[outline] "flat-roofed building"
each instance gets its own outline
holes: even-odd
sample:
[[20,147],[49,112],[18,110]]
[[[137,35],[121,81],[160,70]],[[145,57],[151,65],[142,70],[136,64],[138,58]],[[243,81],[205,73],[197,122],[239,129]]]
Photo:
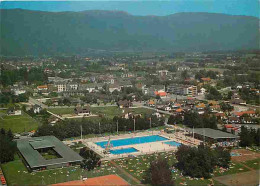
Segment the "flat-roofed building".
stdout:
[[23,162],[25,163],[27,168],[32,171],[37,170],[42,170],[55,168],[64,167],[72,165],[79,164],[83,159],[80,155],[75,152],[54,136],[44,136],[40,137],[36,137],[17,140],[17,146],[20,154],[24,160]]

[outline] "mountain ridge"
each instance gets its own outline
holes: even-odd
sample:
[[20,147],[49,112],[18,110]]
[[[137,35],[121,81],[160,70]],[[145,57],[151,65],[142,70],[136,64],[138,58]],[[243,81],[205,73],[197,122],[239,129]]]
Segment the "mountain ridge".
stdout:
[[0,21],[1,26],[0,39],[0,55],[46,55],[69,54],[86,54],[90,50],[123,51],[190,51],[223,50],[255,49],[259,48],[259,19],[252,16],[245,16],[198,12],[186,12],[173,14],[165,16],[140,16],[132,15],[122,11],[117,11],[91,10],[75,12],[71,11],[61,12],[56,12],[36,11],[20,9],[14,9],[10,10],[0,9]]

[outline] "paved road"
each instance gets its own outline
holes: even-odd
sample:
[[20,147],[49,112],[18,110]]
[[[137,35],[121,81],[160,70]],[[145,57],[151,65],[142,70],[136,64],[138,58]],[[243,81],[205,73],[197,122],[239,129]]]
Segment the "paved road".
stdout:
[[142,105],[144,106],[138,106],[140,107],[153,110],[163,114],[172,115],[174,114],[172,113],[171,113],[168,111],[164,111],[154,108],[146,106]]
[[64,120],[64,118],[58,115],[51,112],[47,110],[48,113],[62,120]]
[[48,106],[35,99],[31,97],[29,97],[29,101],[28,102],[33,105],[37,104],[41,106],[43,108],[48,108]]

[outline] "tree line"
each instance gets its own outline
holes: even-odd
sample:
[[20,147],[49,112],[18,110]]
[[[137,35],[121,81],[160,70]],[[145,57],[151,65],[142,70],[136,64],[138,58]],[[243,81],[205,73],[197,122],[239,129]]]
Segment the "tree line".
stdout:
[[4,163],[15,160],[14,159],[14,154],[16,153],[17,147],[16,142],[13,141],[13,134],[11,130],[9,129],[7,132],[5,129],[1,128],[0,135],[0,163]]
[[[85,118],[81,120],[67,120],[59,122],[54,125],[48,124],[46,123],[39,127],[34,136],[40,136],[53,135],[61,140],[72,137],[77,137],[81,135],[81,125],[82,127],[82,135],[93,134],[102,134],[108,132],[113,133],[117,132],[117,122],[118,124],[118,131],[122,131],[129,132],[134,130],[144,130],[150,128],[150,117],[146,116],[143,118],[139,116],[135,118],[131,117],[128,119],[118,117],[114,117],[112,120],[104,117],[102,117],[100,121],[92,121]],[[151,126],[154,127],[163,126],[164,122],[163,118],[159,119],[153,115],[151,121]]]
[[259,146],[260,144],[260,130],[259,127],[256,131],[256,129],[249,128],[251,129],[249,129],[243,126],[241,128],[241,132],[239,133],[240,139],[240,143],[238,144],[242,147],[252,146],[254,145]]
[[28,70],[26,68],[16,69],[11,70],[7,69],[2,65],[1,67],[0,82],[4,87],[9,86],[7,85],[12,85],[17,82],[24,82],[26,85],[27,81],[29,84],[34,83],[41,84],[45,82],[47,82],[48,79],[46,74],[44,73],[43,69],[35,68]]
[[217,129],[217,119],[214,115],[212,116],[209,114],[203,114],[201,115],[194,111],[189,111],[184,113],[184,116],[178,115],[171,115],[168,120],[168,123],[171,124],[182,124],[190,128],[208,128]]

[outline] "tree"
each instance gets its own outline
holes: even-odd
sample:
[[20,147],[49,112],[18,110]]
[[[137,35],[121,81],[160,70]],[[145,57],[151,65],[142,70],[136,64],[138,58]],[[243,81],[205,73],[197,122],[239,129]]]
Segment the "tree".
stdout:
[[221,100],[222,98],[222,96],[219,91],[215,88],[210,86],[208,90],[208,94],[206,95],[206,99],[211,100]]
[[228,168],[231,160],[230,150],[226,149],[225,149],[222,147],[216,147],[214,150],[215,164],[220,167],[227,168]]
[[223,102],[221,102],[220,105],[221,110],[224,112],[230,112],[235,108],[233,106],[227,103]]
[[[8,162],[14,160],[14,154],[16,153],[17,145],[16,147],[16,142],[12,141],[12,139],[6,134],[1,133],[0,136],[0,163],[3,163]],[[9,131],[8,133],[10,134]]]
[[182,116],[178,114],[179,115],[171,115],[168,120],[168,124],[181,124],[182,122]]
[[181,74],[182,79],[186,79],[189,78],[189,75],[187,70],[184,70]]
[[85,147],[81,149],[80,148],[80,153],[79,153],[84,159],[82,163],[81,162],[81,166],[83,169],[87,169],[89,171],[94,169],[97,165],[100,166],[100,159],[94,151],[90,150]]
[[151,162],[150,161],[150,166],[148,170],[146,172],[144,176],[144,183],[149,184],[156,186],[170,186],[174,185],[174,182],[172,176],[171,170],[168,162],[167,159],[160,157],[159,158]]
[[246,127],[242,126],[241,128],[241,132],[239,134],[240,137],[240,141],[239,145],[243,147],[250,146],[252,146],[254,142],[254,136],[250,134],[250,132]]
[[7,133],[7,137],[11,140],[13,140],[13,136],[14,137],[12,132],[10,128]]
[[229,167],[230,159],[231,159],[230,154],[230,152],[221,148],[212,149],[206,146],[202,145],[197,148],[183,145],[181,145],[178,149],[176,153],[176,157],[178,161],[175,166],[185,175],[187,175],[193,177],[199,177],[210,178],[215,166],[219,166],[227,168]]

